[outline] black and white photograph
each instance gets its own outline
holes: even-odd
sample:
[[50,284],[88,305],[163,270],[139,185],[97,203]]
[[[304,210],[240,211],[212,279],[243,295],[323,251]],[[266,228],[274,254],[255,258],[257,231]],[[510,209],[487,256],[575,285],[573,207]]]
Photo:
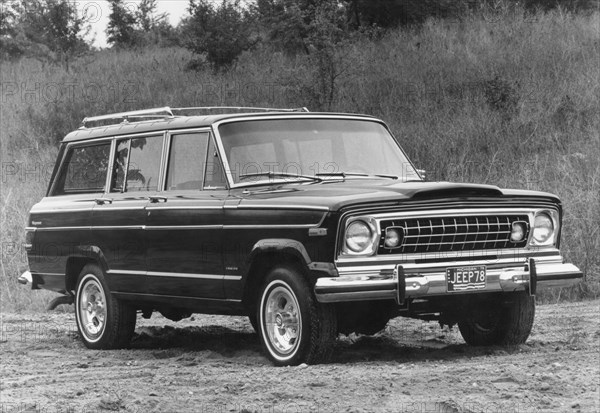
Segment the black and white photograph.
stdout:
[[0,0],[0,413],[319,413],[323,412],[486,413],[600,412],[600,0]]

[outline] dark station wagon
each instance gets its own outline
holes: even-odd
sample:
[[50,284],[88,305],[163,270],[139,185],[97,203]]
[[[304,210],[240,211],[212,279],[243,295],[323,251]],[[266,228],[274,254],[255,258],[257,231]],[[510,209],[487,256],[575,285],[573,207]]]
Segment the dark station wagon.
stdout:
[[147,319],[155,311],[174,321],[198,313],[248,316],[269,358],[277,365],[324,362],[330,357],[338,333],[373,334],[383,329],[392,317],[403,316],[457,325],[466,343],[473,345],[520,344],[526,340],[533,326],[536,290],[541,287],[564,287],[577,282],[582,275],[577,267],[564,261],[559,251],[562,211],[560,200],[555,195],[532,191],[500,189],[494,186],[425,181],[381,120],[363,115],[316,113],[300,110],[241,108],[160,108],[86,118],[81,128],[64,137],[46,196],[31,209],[26,234],[29,268],[19,279],[21,283],[62,293],[56,303],[74,303],[78,329],[87,348],[106,349],[127,346],[134,332],[138,312]]

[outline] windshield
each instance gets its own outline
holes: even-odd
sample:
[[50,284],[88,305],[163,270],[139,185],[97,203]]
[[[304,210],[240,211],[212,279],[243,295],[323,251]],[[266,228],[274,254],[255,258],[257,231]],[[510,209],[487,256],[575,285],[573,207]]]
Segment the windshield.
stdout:
[[378,122],[346,119],[303,119],[256,120],[227,123],[219,126],[220,135],[234,183],[251,183],[276,180],[347,179],[360,179],[376,177],[404,181],[420,179],[412,165],[384,126]]

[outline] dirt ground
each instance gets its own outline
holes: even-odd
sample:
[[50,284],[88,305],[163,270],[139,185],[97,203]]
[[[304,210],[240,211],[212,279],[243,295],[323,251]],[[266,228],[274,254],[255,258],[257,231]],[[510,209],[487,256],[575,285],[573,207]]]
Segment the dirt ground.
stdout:
[[324,365],[275,368],[262,355],[258,338],[244,317],[196,316],[176,324],[156,315],[149,320],[139,319],[131,349],[110,351],[87,350],[79,340],[73,313],[2,314],[0,344],[1,366],[0,413],[24,412],[67,413],[115,411],[128,412],[351,412],[374,411],[407,412],[600,412],[600,301],[538,306],[534,329],[527,343],[516,347],[473,348],[466,345],[457,330],[440,329],[438,324],[398,318],[391,321],[384,331],[374,336],[340,336],[332,363]]

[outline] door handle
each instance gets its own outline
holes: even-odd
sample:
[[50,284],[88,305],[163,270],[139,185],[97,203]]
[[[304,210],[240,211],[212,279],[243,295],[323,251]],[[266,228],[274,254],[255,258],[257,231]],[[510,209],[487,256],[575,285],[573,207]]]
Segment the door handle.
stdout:
[[163,196],[150,196],[149,199],[151,203],[167,202],[167,197]]
[[96,198],[95,201],[97,205],[103,205],[107,203],[110,204],[112,204],[113,200],[109,198]]

